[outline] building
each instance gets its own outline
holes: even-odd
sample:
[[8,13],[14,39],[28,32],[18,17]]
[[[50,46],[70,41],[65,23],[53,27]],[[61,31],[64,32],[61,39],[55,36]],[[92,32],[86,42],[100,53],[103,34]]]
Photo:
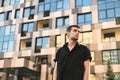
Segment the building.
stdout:
[[56,50],[64,44],[67,40],[66,35],[65,36],[66,27],[70,25],[77,24],[80,26],[81,30],[79,42],[82,44],[84,44],[90,48],[92,57],[93,58],[91,64],[91,71],[90,80],[104,80],[105,73],[107,69],[106,64],[108,59],[111,59],[112,63],[113,71],[115,74],[115,78],[116,80],[120,80],[120,4],[120,0],[0,0],[0,80],[52,80],[52,70],[54,66],[53,58],[54,60]]

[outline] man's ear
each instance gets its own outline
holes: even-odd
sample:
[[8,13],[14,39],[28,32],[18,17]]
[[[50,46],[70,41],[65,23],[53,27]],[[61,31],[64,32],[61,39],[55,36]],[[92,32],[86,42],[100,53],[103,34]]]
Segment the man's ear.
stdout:
[[66,32],[65,34],[68,38],[69,36],[69,32]]

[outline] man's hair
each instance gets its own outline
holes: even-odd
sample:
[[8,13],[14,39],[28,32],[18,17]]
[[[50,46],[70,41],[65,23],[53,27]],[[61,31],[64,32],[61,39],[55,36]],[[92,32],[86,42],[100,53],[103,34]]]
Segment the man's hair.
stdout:
[[67,27],[67,32],[70,32],[72,28],[72,27],[81,28],[77,25],[71,25]]

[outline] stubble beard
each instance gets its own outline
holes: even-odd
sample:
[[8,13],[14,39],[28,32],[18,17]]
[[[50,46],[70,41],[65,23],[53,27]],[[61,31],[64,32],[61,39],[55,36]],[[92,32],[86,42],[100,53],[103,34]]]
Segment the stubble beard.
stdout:
[[75,41],[79,40],[76,38],[71,38],[71,40]]

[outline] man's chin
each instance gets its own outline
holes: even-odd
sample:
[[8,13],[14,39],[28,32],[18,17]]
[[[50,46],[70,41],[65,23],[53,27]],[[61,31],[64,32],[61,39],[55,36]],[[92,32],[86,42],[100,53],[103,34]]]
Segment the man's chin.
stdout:
[[79,39],[76,38],[72,38],[73,41],[77,41]]

